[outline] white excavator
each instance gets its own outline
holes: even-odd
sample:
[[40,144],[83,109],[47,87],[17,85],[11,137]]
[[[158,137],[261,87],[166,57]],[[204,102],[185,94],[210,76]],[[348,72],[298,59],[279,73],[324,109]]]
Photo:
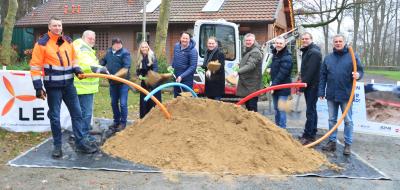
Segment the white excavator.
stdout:
[[[239,34],[239,25],[223,20],[199,20],[195,22],[193,38],[196,42],[196,47],[199,53],[198,58],[198,67],[194,76],[194,85],[193,87],[195,92],[200,95],[204,94],[205,77],[204,72],[201,66],[204,60],[204,56],[207,49],[207,40],[211,35],[218,39],[220,47],[225,55],[225,77],[231,76],[235,69],[237,68],[241,58],[242,44]],[[263,75],[266,70],[268,65],[272,59],[272,53],[271,51],[276,37],[262,44],[263,57],[262,66]],[[226,82],[225,83],[225,94],[222,100],[233,101],[237,101],[236,92],[236,85]],[[295,44],[294,43],[299,36],[299,28],[294,29],[280,35],[285,38],[288,45]],[[297,54],[298,72],[300,70],[299,65],[301,60],[299,51]],[[297,52],[298,48],[296,48]]]

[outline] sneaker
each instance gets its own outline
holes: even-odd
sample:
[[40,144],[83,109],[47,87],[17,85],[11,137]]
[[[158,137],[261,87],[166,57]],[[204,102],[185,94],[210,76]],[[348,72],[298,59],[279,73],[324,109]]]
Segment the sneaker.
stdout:
[[346,143],[345,144],[345,145],[343,153],[345,155],[351,155],[351,145]]
[[82,142],[84,143],[77,144],[76,147],[76,151],[79,152],[87,154],[91,154],[97,152],[98,150],[98,149],[97,145],[96,145],[92,143],[86,142]]
[[112,128],[109,128],[109,129],[105,131],[103,136],[107,139],[111,137],[117,132],[116,129]]
[[60,145],[60,147],[56,146],[52,151],[52,156],[51,154],[52,158],[58,158],[62,157],[62,149]]
[[88,135],[87,138],[87,140],[91,143],[95,143],[96,142],[96,138],[92,135]]
[[332,141],[329,141],[327,144],[322,147],[323,152],[324,151],[328,151],[332,152],[336,151],[336,142]]
[[108,129],[114,129],[118,128],[119,124],[113,123],[112,125],[108,126]]

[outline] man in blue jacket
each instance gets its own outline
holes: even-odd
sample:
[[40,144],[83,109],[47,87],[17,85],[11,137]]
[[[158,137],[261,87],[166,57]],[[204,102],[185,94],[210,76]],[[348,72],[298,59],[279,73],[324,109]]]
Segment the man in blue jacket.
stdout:
[[[129,87],[125,84],[118,82],[110,80],[110,87],[109,87],[111,99],[111,107],[112,105],[114,123],[110,126],[106,134],[108,136],[110,136],[117,132],[122,130],[126,127],[128,110],[127,104]],[[130,76],[129,70],[131,65],[131,59],[130,52],[126,49],[122,47],[122,42],[120,38],[113,38],[112,41],[112,47],[107,50],[105,57],[101,60],[100,64],[106,67],[110,74],[129,80]]]
[[[272,51],[273,55],[272,62],[270,66],[271,70],[270,69],[271,79],[271,86],[283,84],[291,83],[291,72],[293,65],[290,51],[286,45],[286,40],[282,37],[277,37],[275,40],[275,47]],[[282,128],[286,128],[286,113],[278,106],[280,102],[286,102],[290,93],[290,89],[281,89],[279,90],[271,91],[275,113],[275,124]]]
[[[351,55],[345,41],[345,36],[338,34],[333,37],[334,48],[332,53],[326,56],[320,70],[320,80],[318,96],[322,99],[327,99],[329,116],[329,129],[333,128],[337,122],[338,108],[340,107],[343,112],[348,102],[351,93],[353,77],[358,80],[363,77],[363,67],[358,56],[355,54],[357,65],[357,72],[353,73],[353,65]],[[344,137],[345,147],[343,153],[345,155],[350,155],[351,151],[350,147],[352,143],[353,123],[351,106],[345,118]],[[336,151],[336,142],[337,130],[329,136],[329,141],[322,149],[326,151]]]
[[[174,69],[174,74],[176,78],[176,82],[181,83],[193,88],[193,79],[196,68],[197,67],[198,55],[197,49],[195,47],[195,43],[193,39],[191,39],[191,35],[187,32],[182,32],[180,36],[180,42],[176,43],[174,49],[174,53],[173,57],[172,66]],[[181,92],[181,88],[177,87],[174,87],[174,97],[177,97]]]

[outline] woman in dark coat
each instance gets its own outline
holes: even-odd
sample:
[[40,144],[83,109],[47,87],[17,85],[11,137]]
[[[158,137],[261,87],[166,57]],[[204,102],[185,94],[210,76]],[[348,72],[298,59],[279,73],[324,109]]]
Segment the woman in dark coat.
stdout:
[[[220,100],[224,94],[225,88],[225,72],[224,68],[225,64],[225,57],[222,51],[221,50],[218,46],[217,41],[215,37],[209,37],[207,43],[207,51],[205,55],[204,60],[202,67],[203,68],[205,69],[205,96],[211,99]],[[209,62],[216,62],[216,61],[220,63],[220,66],[218,70],[214,71],[210,70],[208,66]]]
[[[151,70],[155,72],[158,72],[158,67],[157,60],[153,52],[150,48],[147,42],[142,42],[139,47],[138,52],[138,61],[137,68],[136,73],[137,71],[137,76],[140,78],[146,77],[149,71]],[[155,104],[151,99],[146,102],[144,100],[145,94],[141,93],[140,94],[140,118],[143,118],[155,105]],[[157,87],[157,85],[153,86],[150,86],[146,85],[145,81],[141,79],[141,86],[150,92],[152,90]],[[161,93],[159,90],[154,96],[161,102]]]

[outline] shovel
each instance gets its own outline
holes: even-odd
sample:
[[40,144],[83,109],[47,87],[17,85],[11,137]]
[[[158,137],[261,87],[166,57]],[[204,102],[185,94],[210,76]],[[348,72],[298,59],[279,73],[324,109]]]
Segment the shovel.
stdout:
[[160,82],[163,81],[167,80],[173,76],[171,75],[173,74],[169,73],[160,74],[151,70],[147,73],[146,77],[145,82],[147,86],[151,86],[153,87]]
[[[181,91],[179,94],[180,96],[185,97],[192,97],[192,94],[189,92],[187,92],[183,91],[182,87],[180,85],[179,87]],[[176,81],[177,76],[176,78],[175,74],[172,74],[172,75],[175,79]]]
[[299,110],[299,104],[301,95],[299,94],[298,96],[297,94],[295,98],[291,97],[287,100],[279,100],[278,102],[278,106],[279,110],[282,110],[286,112],[291,118],[295,119],[299,119],[301,115],[301,110]]
[[300,101],[301,95],[301,93],[296,95],[298,96],[295,99],[295,107],[291,110],[290,114],[292,118],[297,119],[299,119],[301,115],[301,110],[299,108]]

